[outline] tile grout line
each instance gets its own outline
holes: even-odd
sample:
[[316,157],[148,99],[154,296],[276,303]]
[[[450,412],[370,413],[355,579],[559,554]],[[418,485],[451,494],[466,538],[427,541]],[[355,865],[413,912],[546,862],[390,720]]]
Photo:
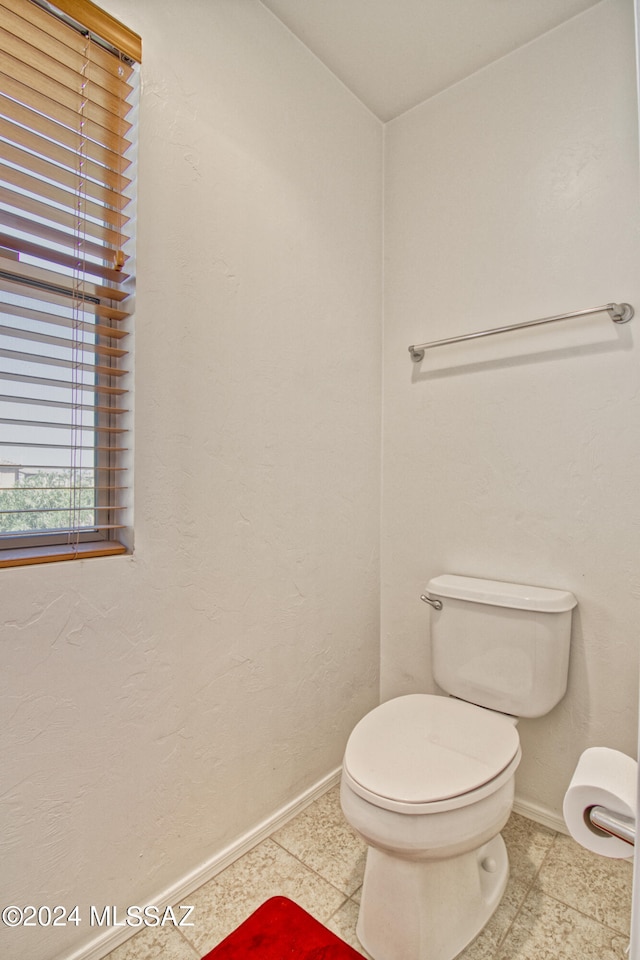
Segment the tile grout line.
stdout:
[[558,835],[556,831],[537,869],[534,873],[530,882],[527,886],[514,915],[503,934],[498,940],[495,950],[492,955],[493,960],[497,957],[500,950],[504,944],[513,927],[521,913],[524,906],[531,893],[542,868],[548,857]]
[[553,894],[541,889],[543,895],[580,915],[581,917],[606,929],[616,935],[625,938],[630,938],[630,930],[622,931],[599,919],[581,910],[577,907],[561,899]]
[[[270,837],[270,839],[286,853],[291,856],[307,869],[338,892],[345,898],[337,909],[341,909],[347,900],[351,899],[351,894],[346,893],[325,877],[314,868],[307,863],[299,856],[288,849],[280,842]],[[361,884],[352,892],[357,892]],[[331,914],[331,918],[335,914],[336,910]]]
[[346,897],[345,899],[333,912],[324,922],[325,924],[334,918],[339,911],[343,909],[345,905],[351,901],[351,897]]
[[515,923],[528,897],[531,890],[531,885],[524,894],[511,921],[508,925],[503,934],[497,941],[495,949],[492,954],[492,958],[497,958],[499,952],[505,942]]
[[[629,930],[623,932],[587,913],[557,896],[540,886],[540,892],[545,896],[561,904],[569,909],[574,911],[582,917],[605,928],[618,936],[629,938],[630,934]],[[528,897],[533,886],[538,879],[543,867],[553,848],[556,844],[557,838],[564,835],[556,831],[556,834],[536,873],[531,886],[527,892]]]
[[[492,954],[492,960],[497,960],[499,952],[504,945],[512,929],[534,889],[542,871],[556,843],[558,837],[563,835],[556,832],[537,869],[523,897],[511,922],[498,942],[495,950]],[[613,935],[626,939],[629,937],[629,931],[621,931],[579,909],[556,896],[545,889],[539,883],[538,890],[542,895],[560,904],[569,910],[573,911],[584,919],[597,924],[608,931]]]
[[178,928],[177,931],[182,938],[188,946],[192,952],[194,956],[194,960],[200,960],[201,955],[200,953],[183,932],[182,929]]

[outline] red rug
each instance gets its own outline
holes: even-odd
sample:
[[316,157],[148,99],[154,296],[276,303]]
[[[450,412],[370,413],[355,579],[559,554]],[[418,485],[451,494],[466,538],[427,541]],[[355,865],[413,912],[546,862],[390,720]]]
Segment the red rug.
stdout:
[[278,896],[267,900],[234,931],[201,960],[363,960],[362,955],[356,951],[317,921],[291,900]]

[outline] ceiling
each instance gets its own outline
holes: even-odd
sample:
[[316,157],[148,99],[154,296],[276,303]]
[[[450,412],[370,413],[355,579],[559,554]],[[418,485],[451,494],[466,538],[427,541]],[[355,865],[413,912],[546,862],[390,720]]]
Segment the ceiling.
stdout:
[[601,0],[260,0],[284,24],[381,120],[387,121],[594,5]]

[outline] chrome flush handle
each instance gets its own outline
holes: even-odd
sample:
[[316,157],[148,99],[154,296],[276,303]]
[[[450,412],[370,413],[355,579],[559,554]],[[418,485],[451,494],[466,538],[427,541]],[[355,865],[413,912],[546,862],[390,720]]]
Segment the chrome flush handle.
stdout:
[[423,594],[419,597],[422,601],[430,605],[437,610],[441,610],[443,605],[441,601],[437,599],[433,599],[426,595],[427,594]]

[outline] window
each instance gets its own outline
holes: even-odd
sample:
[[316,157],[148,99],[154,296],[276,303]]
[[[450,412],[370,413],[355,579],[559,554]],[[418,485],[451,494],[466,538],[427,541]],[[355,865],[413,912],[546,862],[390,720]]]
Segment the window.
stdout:
[[140,38],[87,0],[0,0],[0,347],[0,566],[126,552],[128,519],[127,479],[129,470],[127,336],[130,330],[133,248],[134,129]]

